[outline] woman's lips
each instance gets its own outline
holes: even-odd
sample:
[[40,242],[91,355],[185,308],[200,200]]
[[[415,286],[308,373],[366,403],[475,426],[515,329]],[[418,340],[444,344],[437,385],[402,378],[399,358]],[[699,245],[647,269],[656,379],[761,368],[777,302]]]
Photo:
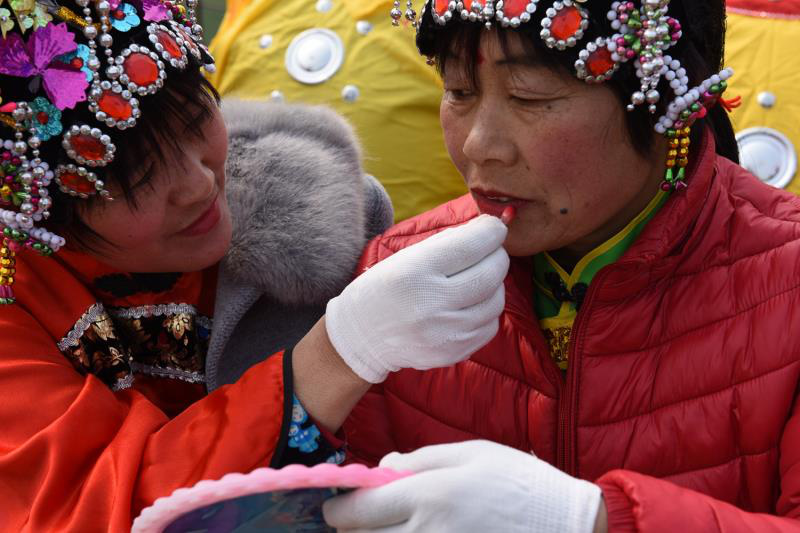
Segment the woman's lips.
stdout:
[[179,232],[180,235],[185,236],[195,236],[202,235],[209,232],[219,222],[221,215],[219,204],[219,195],[217,195],[209,208],[194,221],[191,225]]
[[531,203],[530,201],[505,195],[501,193],[492,191],[484,191],[472,188],[471,193],[476,203],[479,210],[482,214],[486,214],[497,217],[502,219],[504,214],[509,208],[513,208],[513,212],[516,213],[525,206]]

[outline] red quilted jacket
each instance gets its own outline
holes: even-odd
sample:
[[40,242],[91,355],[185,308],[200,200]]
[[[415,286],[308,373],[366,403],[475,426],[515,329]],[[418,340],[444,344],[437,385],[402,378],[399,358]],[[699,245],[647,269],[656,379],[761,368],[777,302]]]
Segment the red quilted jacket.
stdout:
[[[574,476],[594,481],[602,487],[608,508],[611,531],[800,531],[800,414],[797,400],[800,368],[800,199],[762,184],[736,164],[716,155],[713,140],[707,134],[700,157],[695,161],[686,193],[675,193],[622,258],[596,274],[574,325],[566,376],[553,363],[534,314],[531,260],[515,257],[506,284],[506,305],[497,337],[468,361],[443,370],[398,372],[365,396],[344,426],[352,459],[373,464],[392,449],[407,452],[426,445],[482,438],[529,451]],[[405,247],[478,214],[470,197],[463,197],[396,226],[369,244],[360,266],[365,269]]]

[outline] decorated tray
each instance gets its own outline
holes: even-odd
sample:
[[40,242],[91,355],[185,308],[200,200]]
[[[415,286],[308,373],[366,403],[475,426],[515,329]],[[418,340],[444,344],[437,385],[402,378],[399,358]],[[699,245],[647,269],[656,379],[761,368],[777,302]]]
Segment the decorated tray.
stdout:
[[330,464],[323,464],[312,467],[292,465],[279,470],[264,468],[255,470],[247,474],[230,474],[217,481],[204,480],[189,488],[177,489],[172,495],[156,500],[153,505],[143,510],[132,526],[132,533],[192,533],[301,532],[305,533],[330,532],[335,531],[326,525],[322,517],[322,504],[326,500],[346,490],[377,487],[410,475],[408,472],[398,472],[383,468],[368,468],[362,465],[341,466]]

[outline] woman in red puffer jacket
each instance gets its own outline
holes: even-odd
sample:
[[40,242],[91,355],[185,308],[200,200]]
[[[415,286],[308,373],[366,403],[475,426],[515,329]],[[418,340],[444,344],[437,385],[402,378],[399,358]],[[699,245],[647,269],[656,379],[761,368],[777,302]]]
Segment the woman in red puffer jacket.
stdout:
[[467,361],[446,369],[399,371],[364,397],[344,426],[352,460],[417,471],[417,475],[372,491],[358,491],[326,503],[326,519],[343,531],[800,531],[800,415],[797,408],[800,358],[800,200],[764,185],[736,164],[735,143],[725,109],[734,103],[722,97],[730,71],[718,72],[723,49],[724,1],[569,2],[513,2],[460,17],[458,4],[434,1],[422,15],[417,41],[422,53],[435,59],[444,81],[441,118],[449,152],[472,193],[399,225],[373,241],[361,259],[361,271],[428,236],[487,212],[511,220],[505,245],[513,261],[506,283],[506,302],[497,337]]

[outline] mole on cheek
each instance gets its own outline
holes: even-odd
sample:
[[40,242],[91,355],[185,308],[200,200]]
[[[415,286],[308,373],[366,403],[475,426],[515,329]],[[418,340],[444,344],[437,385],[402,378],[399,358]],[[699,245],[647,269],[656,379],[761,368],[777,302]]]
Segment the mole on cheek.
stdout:
[[560,214],[565,215],[567,215],[569,211],[567,208],[563,208],[560,210]]

